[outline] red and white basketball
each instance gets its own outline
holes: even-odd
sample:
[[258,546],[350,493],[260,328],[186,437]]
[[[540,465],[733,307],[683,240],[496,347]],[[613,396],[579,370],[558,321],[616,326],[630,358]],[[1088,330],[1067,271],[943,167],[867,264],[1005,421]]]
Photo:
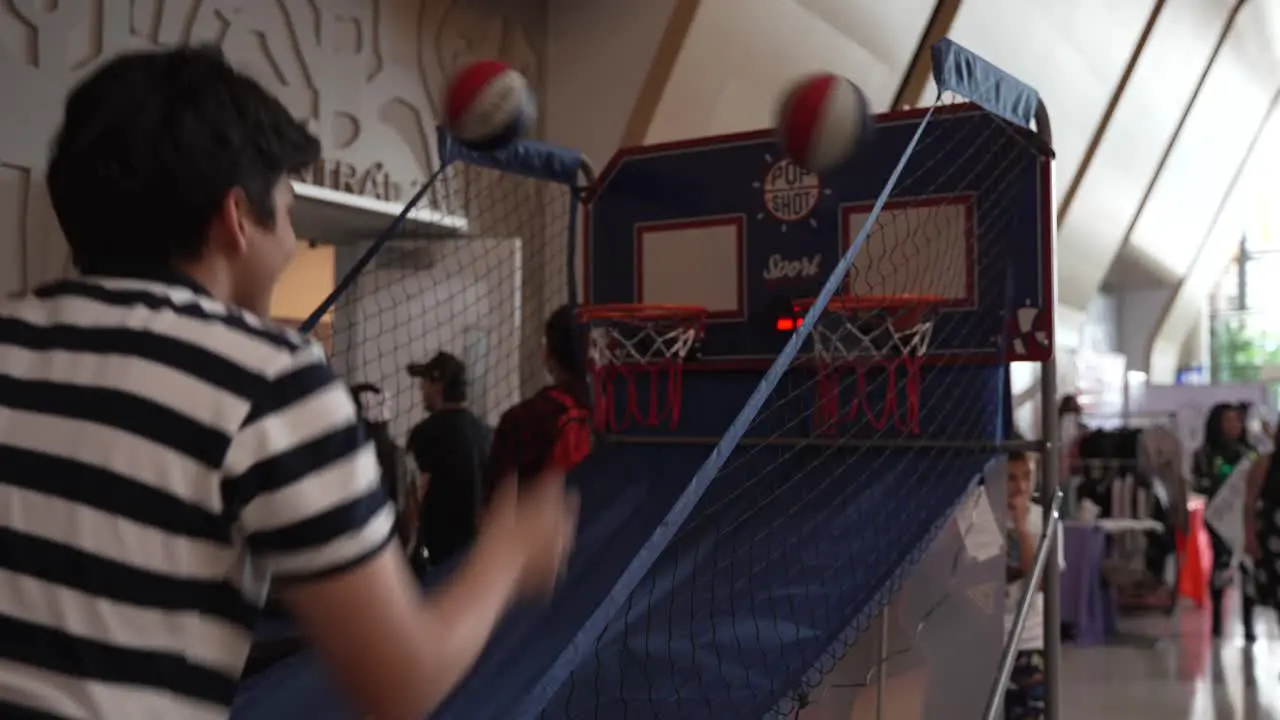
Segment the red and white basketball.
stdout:
[[782,147],[792,161],[811,171],[821,173],[840,167],[852,158],[873,122],[864,93],[856,84],[846,78],[830,73],[820,73],[805,77],[795,83],[785,95],[778,109],[776,127]]
[[445,107],[446,124],[451,134],[469,148],[479,150],[494,150],[502,148],[525,134],[533,126],[536,116],[536,100],[525,77],[504,63],[493,60],[482,60],[468,65],[456,74],[449,86]]

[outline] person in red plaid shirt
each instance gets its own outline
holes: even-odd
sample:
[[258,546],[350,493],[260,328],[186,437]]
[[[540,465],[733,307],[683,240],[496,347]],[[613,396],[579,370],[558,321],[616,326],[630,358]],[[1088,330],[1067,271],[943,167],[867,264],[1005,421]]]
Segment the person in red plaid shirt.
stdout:
[[583,365],[577,353],[574,338],[576,326],[571,308],[566,305],[557,309],[547,320],[544,331],[544,358],[552,383],[504,413],[495,432],[487,470],[487,487],[492,488],[496,479],[515,474],[523,481],[537,476],[544,470],[552,468],[565,472],[575,466],[590,453],[593,441],[591,419],[587,401]]

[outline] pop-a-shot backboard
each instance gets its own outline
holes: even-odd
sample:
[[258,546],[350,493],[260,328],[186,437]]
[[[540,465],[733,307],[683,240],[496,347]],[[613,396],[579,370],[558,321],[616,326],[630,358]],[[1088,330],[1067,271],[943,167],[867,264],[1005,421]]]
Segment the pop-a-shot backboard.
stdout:
[[[815,296],[841,256],[864,227],[879,193],[922,122],[923,112],[912,111],[879,116],[874,135],[848,167],[819,178],[784,159],[771,132],[758,132],[622,150],[603,171],[588,206],[586,302],[699,305],[711,313],[698,367],[756,367],[773,360],[787,339],[778,318],[790,312],[793,300]],[[928,122],[887,204],[875,219],[841,294],[866,295],[924,294],[941,298],[929,358],[963,362],[1039,361],[1052,354],[1052,228],[1049,159],[1037,156],[1015,129],[972,105],[939,108]]]

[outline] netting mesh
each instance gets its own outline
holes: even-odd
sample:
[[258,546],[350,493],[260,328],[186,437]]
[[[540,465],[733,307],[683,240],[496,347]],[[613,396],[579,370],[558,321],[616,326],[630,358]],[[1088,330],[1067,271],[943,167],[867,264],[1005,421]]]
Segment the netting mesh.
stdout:
[[[546,383],[542,345],[543,326],[550,313],[570,300],[569,259],[572,210],[570,186],[455,161],[433,183],[419,206],[462,217],[466,222],[466,232],[440,237],[394,239],[383,248],[332,308],[332,364],[350,382],[378,385],[392,402],[392,434],[400,442],[424,415],[418,384],[406,371],[408,364],[425,362],[438,352],[448,352],[466,363],[469,408],[492,425],[501,413]],[[340,264],[353,262],[368,247],[349,247],[339,253]]]
[[[841,295],[923,294],[943,296],[929,342],[935,349],[921,371],[918,408],[907,404],[902,375],[872,368],[860,376],[826,364],[815,367],[812,344],[797,356],[713,475],[699,499],[578,661],[542,714],[548,718],[710,718],[801,717],[802,708],[841,692],[822,681],[858,641],[930,546],[938,542],[948,582],[910,595],[886,654],[927,664],[919,639],[938,613],[958,613],[947,622],[998,628],[1004,578],[981,580],[981,591],[963,587],[961,567],[980,562],[965,551],[953,512],[987,465],[1002,431],[1003,368],[944,350],[972,346],[976,337],[1001,344],[1012,309],[1003,301],[993,313],[975,313],[975,292],[1007,298],[1008,250],[1015,243],[1037,243],[1038,224],[1026,224],[1027,209],[1036,207],[1038,188],[1028,181],[1044,158],[1029,135],[986,113],[965,113],[925,126],[881,213],[852,215],[845,222],[867,224],[867,239],[843,279]],[[707,434],[706,444],[686,466],[691,474],[707,456],[714,437],[727,431],[749,393],[694,396],[700,382],[709,390],[718,380],[686,371],[682,435]],[[978,696],[971,711],[959,698],[950,717],[978,716],[999,652],[998,630],[971,649]],[[655,465],[690,449],[653,438],[620,438]],[[862,656],[836,685],[862,685],[874,675],[877,658]],[[840,409],[863,402],[868,412],[817,413],[819,391],[832,392]],[[686,479],[668,500],[677,512]]]

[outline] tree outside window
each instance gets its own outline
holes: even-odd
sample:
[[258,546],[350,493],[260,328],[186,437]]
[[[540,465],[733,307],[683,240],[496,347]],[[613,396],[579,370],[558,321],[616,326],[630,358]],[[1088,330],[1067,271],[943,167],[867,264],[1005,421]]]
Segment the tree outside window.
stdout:
[[1237,256],[1225,271],[1214,292],[1210,303],[1211,377],[1215,383],[1248,382],[1259,380],[1265,367],[1280,367],[1280,285],[1274,281],[1280,274],[1280,238],[1273,238],[1269,229],[1270,223],[1264,220],[1241,240]]
[[1212,378],[1215,383],[1249,382],[1259,380],[1263,367],[1280,365],[1280,333],[1269,332],[1267,328],[1258,328],[1257,313],[1224,313],[1214,317],[1211,331],[1212,345]]

